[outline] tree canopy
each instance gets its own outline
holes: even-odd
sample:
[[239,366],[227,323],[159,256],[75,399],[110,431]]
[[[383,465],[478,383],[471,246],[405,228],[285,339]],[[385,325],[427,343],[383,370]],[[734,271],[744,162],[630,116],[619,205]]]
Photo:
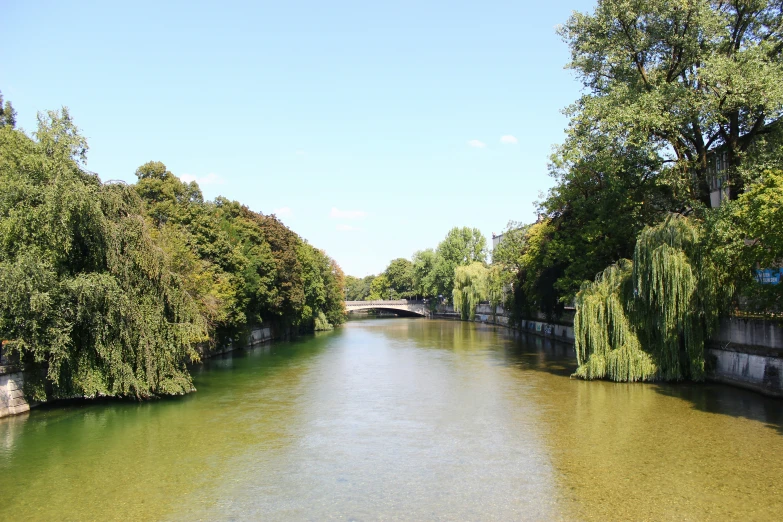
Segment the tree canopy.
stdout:
[[149,162],[139,167],[137,184],[107,183],[83,169],[88,146],[66,109],[40,114],[35,140],[14,128],[14,113],[9,103],[0,105],[0,247],[0,337],[6,350],[17,356],[27,372],[26,393],[35,399],[104,395],[142,397],[189,392],[193,387],[186,364],[218,345],[241,342],[254,324],[266,323],[283,335],[291,331],[329,328],[344,321],[344,276],[338,265],[322,251],[314,248],[272,216],[266,216],[225,198],[205,202],[197,183],[184,183],[159,162]]
[[582,80],[586,93],[566,111],[572,117],[570,133],[597,133],[636,146],[648,148],[686,179],[684,186],[690,199],[709,206],[709,189],[706,176],[710,151],[725,148],[731,168],[729,175],[734,198],[743,191],[743,182],[735,172],[744,154],[769,122],[779,117],[783,106],[783,69],[780,62],[783,45],[783,7],[777,2],[763,1],[688,0],[681,2],[662,0],[600,0],[593,14],[575,13],[559,30],[571,49],[572,58],[569,66]]
[[485,236],[477,229],[468,227],[453,227],[438,245],[435,251],[435,257],[433,269],[433,280],[435,288],[439,295],[451,296],[454,288],[454,279],[455,269],[460,266],[466,266],[474,262],[486,263],[487,247]]

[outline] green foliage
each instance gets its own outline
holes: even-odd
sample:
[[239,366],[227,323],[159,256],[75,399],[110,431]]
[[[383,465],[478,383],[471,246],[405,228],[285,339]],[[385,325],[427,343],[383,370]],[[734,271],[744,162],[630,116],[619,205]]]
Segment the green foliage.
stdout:
[[328,322],[328,320],[323,312],[319,311],[314,323],[314,327],[315,331],[326,331],[333,330],[333,325]]
[[363,278],[358,278],[350,275],[346,275],[345,280],[346,300],[351,301],[357,301],[366,300],[371,291],[371,284],[375,276],[373,275],[367,276]]
[[783,170],[765,170],[753,176],[754,182],[736,201],[725,202],[720,208],[706,214],[705,250],[709,252],[713,263],[728,273],[728,280],[737,286],[737,301],[734,306],[741,306],[742,312],[757,314],[780,314],[783,301],[783,285],[760,284],[755,278],[754,269],[778,268],[783,260]]
[[391,262],[384,272],[386,278],[392,291],[392,299],[408,298],[415,294],[414,288],[413,263],[407,259],[401,258],[397,258]]
[[77,161],[82,161],[87,147],[64,110],[39,119],[38,143],[7,126],[0,129],[0,280],[0,336],[9,340],[7,344],[18,355],[28,374],[26,393],[36,400],[59,397],[112,395],[143,398],[155,395],[185,393],[193,388],[184,362],[198,359],[193,345],[205,338],[205,325],[192,298],[182,290],[178,276],[170,271],[165,254],[158,248],[143,217],[141,203],[135,192],[124,185],[103,185],[96,177],[81,171]]
[[552,266],[562,266],[562,274],[553,286],[560,300],[570,303],[583,282],[591,280],[608,265],[632,255],[637,236],[644,227],[660,221],[668,212],[682,208],[685,203],[677,201],[660,176],[661,161],[650,148],[633,146],[623,141],[603,135],[573,132],[552,158],[551,174],[559,181],[540,205],[540,212],[549,218],[552,228],[549,248]]
[[[460,266],[466,266],[475,261],[486,262],[487,249],[486,240],[478,229],[466,227],[454,227],[439,244],[436,250],[430,249],[415,252],[411,262],[401,257],[392,261],[383,274],[377,277],[369,276],[360,284],[357,278],[350,278],[350,286],[355,289],[349,295],[360,296],[367,300],[409,298],[415,296],[429,298],[441,295],[447,298],[452,296],[454,285],[454,270]],[[369,291],[365,290],[368,278],[370,283]]]
[[[778,5],[767,1],[731,3],[702,0],[683,2],[625,0],[600,0],[592,14],[574,13],[559,32],[571,48],[571,67],[586,86],[583,96],[566,111],[570,118],[567,138],[551,158],[550,172],[558,182],[539,205],[540,222],[521,239],[513,237],[493,255],[514,275],[510,308],[516,320],[541,312],[554,319],[572,300],[581,286],[609,265],[632,256],[640,233],[672,212],[697,215],[706,225],[699,244],[710,244],[709,256],[693,260],[704,272],[721,265],[732,269],[735,277],[726,277],[726,270],[713,276],[730,288],[735,283],[741,286],[743,307],[763,294],[766,308],[776,297],[769,285],[753,288],[751,264],[763,264],[761,252],[749,253],[759,231],[751,232],[740,216],[751,199],[731,210],[709,211],[708,166],[713,152],[726,152],[729,163],[728,177],[733,199],[762,179],[761,173],[783,168],[783,155],[780,147],[783,129],[777,121],[783,108],[783,67],[780,50],[783,45],[783,12]],[[765,262],[773,263],[773,247]]]
[[314,323],[316,330],[323,330],[332,329],[332,325],[340,325],[344,320],[344,277],[342,271],[337,264],[322,251],[315,248],[303,241],[299,247],[299,258],[303,268],[303,281],[305,292],[305,304],[299,320],[300,324],[309,324]]
[[610,266],[597,276],[594,282],[585,283],[577,296],[574,326],[577,358],[579,365],[574,375],[586,379],[597,379],[606,377],[618,381],[634,381],[651,380],[656,376],[658,368],[651,356],[642,349],[640,341],[628,315],[626,306],[633,293],[632,263],[627,260],[622,260],[616,264]]
[[722,271],[705,255],[702,224],[695,220],[672,214],[659,225],[645,228],[637,240],[633,262],[622,260],[606,269],[593,283],[586,283],[577,296],[577,309],[574,327],[578,363],[577,376],[590,379],[607,377],[616,381],[704,379],[704,342],[714,327],[731,290]]
[[496,316],[498,307],[505,304],[507,290],[511,285],[513,278],[513,273],[506,269],[506,267],[500,264],[494,264],[489,267],[489,271],[487,275],[487,298],[492,309],[493,319]]
[[487,250],[486,240],[481,232],[477,228],[461,227],[454,227],[448,233],[444,240],[440,242],[436,250],[433,268],[433,280],[435,288],[438,294],[446,296],[453,295],[455,269],[460,266],[466,266],[473,262],[485,263]]
[[[722,146],[727,150],[731,167],[729,174],[735,197],[743,191],[742,180],[736,169],[745,153],[757,138],[765,123],[778,117],[783,106],[783,69],[780,62],[780,49],[783,44],[783,14],[777,4],[768,1],[730,2],[703,0],[676,2],[661,0],[600,0],[593,14],[574,13],[559,31],[573,53],[569,66],[582,78],[586,93],[567,111],[572,118],[571,127],[648,147],[661,158],[675,162],[670,180],[687,192],[687,198],[709,206],[709,188],[705,177],[710,151]],[[686,183],[675,182],[683,174]]]
[[460,312],[462,320],[474,320],[476,308],[481,301],[487,298],[489,291],[489,270],[480,262],[474,262],[466,266],[459,266],[455,269],[454,280],[453,301],[455,310]]
[[382,274],[373,279],[370,286],[370,292],[366,299],[367,300],[376,300],[391,299],[391,287],[388,278]]
[[271,216],[262,215],[224,197],[206,203],[196,183],[183,183],[159,162],[150,162],[137,169],[137,185],[106,184],[80,167],[86,159],[87,144],[66,110],[41,114],[35,141],[13,128],[13,112],[3,108],[4,125],[0,125],[0,338],[25,366],[27,393],[36,400],[64,397],[127,396],[139,398],[184,393],[194,389],[185,363],[200,359],[195,346],[240,340],[251,324],[265,322],[286,333],[290,327],[308,330],[327,329],[344,322],[344,275],[333,259],[311,246]]
[[12,105],[10,101],[3,102],[3,97],[0,91],[0,127],[7,127],[14,128],[16,124],[16,116],[17,114]]
[[424,297],[433,297],[438,295],[434,269],[436,261],[436,255],[433,249],[424,250],[415,252],[412,259],[412,271],[413,287],[416,295]]
[[551,219],[544,219],[530,226],[520,226],[514,223],[509,223],[509,228],[505,233],[494,257],[507,273],[507,277],[511,279],[512,293],[510,302],[505,303],[515,323],[527,318],[534,317],[539,310],[551,320],[563,313],[563,303],[555,286],[556,281],[563,275],[563,263],[558,256],[562,251],[555,239],[556,229]]
[[274,217],[257,214],[239,203],[219,197],[213,202],[205,202],[195,182],[184,183],[166,169],[162,162],[148,162],[137,170],[138,181],[136,189],[145,201],[147,213],[159,232],[163,249],[169,251],[177,268],[209,321],[212,344],[241,340],[250,323],[268,322],[283,330],[293,327],[311,329],[320,311],[333,326],[343,322],[343,275],[338,266],[322,252],[309,245]]

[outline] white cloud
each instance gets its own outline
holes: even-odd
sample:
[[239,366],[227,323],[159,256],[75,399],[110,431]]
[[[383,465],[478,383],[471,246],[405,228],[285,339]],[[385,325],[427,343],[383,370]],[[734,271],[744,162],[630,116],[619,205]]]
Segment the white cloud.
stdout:
[[330,218],[347,219],[357,219],[365,217],[367,214],[366,212],[357,210],[341,210],[333,206],[330,213]]
[[199,177],[189,174],[183,174],[178,177],[184,182],[187,183],[194,181],[200,186],[204,185],[208,185],[223,184],[224,180],[223,178],[214,173],[209,173],[205,176]]
[[276,209],[273,210],[273,214],[274,214],[278,217],[287,217],[292,215],[293,213],[292,209],[289,207],[285,206],[280,208]]
[[342,224],[336,225],[336,229],[340,231],[360,231],[363,229],[362,228],[351,226],[353,225]]
[[482,148],[486,147],[486,144],[476,139],[474,139],[467,142],[470,147],[478,148]]
[[518,140],[515,136],[511,135],[505,135],[500,138],[500,142],[504,144],[517,144]]

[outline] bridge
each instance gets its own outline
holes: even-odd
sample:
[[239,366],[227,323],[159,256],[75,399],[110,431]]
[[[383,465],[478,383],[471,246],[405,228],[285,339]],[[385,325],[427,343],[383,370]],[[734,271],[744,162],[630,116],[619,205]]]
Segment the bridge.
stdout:
[[431,314],[429,304],[423,301],[407,300],[383,300],[361,301],[345,301],[345,308],[347,312],[363,310],[381,310],[391,312],[403,316],[407,316],[430,317]]

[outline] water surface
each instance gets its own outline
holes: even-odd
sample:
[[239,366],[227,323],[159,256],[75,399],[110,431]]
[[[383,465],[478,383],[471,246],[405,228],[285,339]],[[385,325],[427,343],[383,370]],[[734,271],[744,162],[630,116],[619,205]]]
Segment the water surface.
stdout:
[[85,519],[446,520],[773,520],[783,511],[783,402],[721,385],[652,385],[578,381],[568,378],[574,367],[572,348],[533,337],[514,337],[508,330],[469,323],[416,319],[353,320],[336,331],[211,360],[195,373],[197,394],[147,403],[118,402],[90,403],[34,410],[30,415],[0,420],[0,516],[4,519]]

